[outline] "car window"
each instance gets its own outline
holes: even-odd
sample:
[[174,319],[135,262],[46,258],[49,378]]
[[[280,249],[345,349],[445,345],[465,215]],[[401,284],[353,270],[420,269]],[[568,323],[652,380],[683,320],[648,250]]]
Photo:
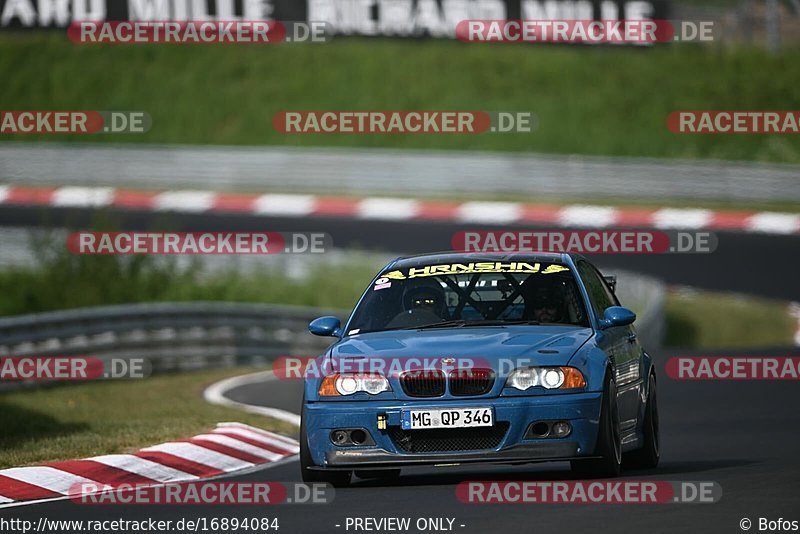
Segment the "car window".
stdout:
[[486,322],[537,322],[541,324],[562,324],[588,327],[589,322],[573,271],[568,266],[558,263],[537,262],[531,263],[518,262],[512,263],[477,262],[445,265],[426,265],[384,272],[378,277],[357,308],[347,331],[361,333],[432,325],[447,321]]
[[607,307],[618,305],[618,301],[613,293],[597,270],[586,261],[581,260],[578,264],[578,270],[589,295],[592,307],[599,318],[603,318],[603,313]]

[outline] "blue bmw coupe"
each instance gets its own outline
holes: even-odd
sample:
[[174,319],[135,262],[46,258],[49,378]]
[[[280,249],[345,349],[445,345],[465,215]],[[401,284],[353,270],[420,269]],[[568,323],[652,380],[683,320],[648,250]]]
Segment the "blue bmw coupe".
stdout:
[[444,253],[394,259],[373,279],[344,325],[335,317],[319,317],[308,326],[313,334],[337,338],[305,376],[300,444],[303,481],[348,485],[352,476],[391,479],[404,467],[483,463],[516,464],[547,461],[570,461],[572,469],[584,477],[615,477],[623,464],[643,468],[654,468],[659,460],[659,428],[654,365],[637,338],[634,312],[621,306],[614,292],[614,282],[579,255],[546,253],[484,254]]

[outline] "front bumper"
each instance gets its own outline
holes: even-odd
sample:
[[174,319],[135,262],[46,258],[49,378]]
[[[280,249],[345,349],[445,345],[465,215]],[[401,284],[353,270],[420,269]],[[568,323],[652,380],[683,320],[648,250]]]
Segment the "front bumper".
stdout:
[[[600,392],[563,395],[521,397],[521,396],[463,400],[378,401],[350,402],[320,402],[308,403],[302,408],[312,461],[320,469],[372,468],[463,463],[507,463],[564,460],[592,456],[597,438],[601,398]],[[400,426],[402,409],[472,408],[494,407],[495,424],[505,422],[509,427],[496,447],[477,450],[451,450],[439,452],[410,452],[403,450],[393,438],[391,430]],[[530,425],[537,421],[569,421],[573,431],[564,438],[527,439],[525,435]],[[367,431],[374,444],[362,446],[338,446],[331,443],[330,434],[333,430],[358,428]],[[379,431],[377,423],[378,415],[386,415],[388,428]]]

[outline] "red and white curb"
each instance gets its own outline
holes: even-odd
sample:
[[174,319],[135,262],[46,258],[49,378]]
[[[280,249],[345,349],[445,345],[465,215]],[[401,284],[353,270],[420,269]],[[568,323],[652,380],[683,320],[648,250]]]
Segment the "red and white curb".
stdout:
[[80,492],[82,483],[116,487],[121,484],[152,485],[199,480],[246,470],[292,457],[299,452],[299,443],[291,438],[240,423],[219,423],[212,431],[184,440],[165,443],[145,448],[133,454],[112,454],[77,460],[54,462],[39,466],[19,467],[0,470],[0,507],[12,506],[20,503],[67,498]]
[[625,227],[686,230],[728,230],[774,234],[800,234],[800,214],[773,212],[733,211],[681,208],[624,208],[590,205],[561,205],[490,201],[471,201],[463,202],[371,197],[364,198],[336,197],[296,194],[239,194],[197,190],[149,191],[118,189],[107,187],[35,187],[0,185],[0,205],[19,206],[40,206],[70,208],[107,208],[161,212],[198,213],[233,213],[263,216],[300,217],[312,216],[395,221],[444,221],[474,224],[533,224],[554,227]]

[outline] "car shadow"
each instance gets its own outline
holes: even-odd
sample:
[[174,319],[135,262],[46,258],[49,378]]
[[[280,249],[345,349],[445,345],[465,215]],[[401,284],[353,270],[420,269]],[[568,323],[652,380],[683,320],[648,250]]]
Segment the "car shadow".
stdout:
[[[405,469],[400,477],[390,481],[353,478],[353,486],[358,487],[425,486],[435,486],[454,485],[468,481],[562,481],[579,480],[587,478],[573,474],[566,463],[554,463],[542,468],[545,464],[532,464],[514,467],[508,466],[470,470],[468,466],[454,467],[452,471],[428,472],[420,473],[417,468]],[[756,465],[760,461],[740,459],[719,459],[721,460],[664,462],[658,468],[642,470],[624,469],[619,479],[623,480],[635,478],[648,479],[660,479],[676,475],[707,472],[722,469]],[[559,469],[554,466],[564,466]]]
[[64,436],[85,430],[90,426],[85,423],[65,423],[44,412],[31,409],[0,399],[0,451],[27,441],[48,437]]

